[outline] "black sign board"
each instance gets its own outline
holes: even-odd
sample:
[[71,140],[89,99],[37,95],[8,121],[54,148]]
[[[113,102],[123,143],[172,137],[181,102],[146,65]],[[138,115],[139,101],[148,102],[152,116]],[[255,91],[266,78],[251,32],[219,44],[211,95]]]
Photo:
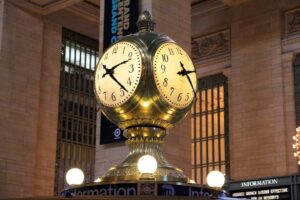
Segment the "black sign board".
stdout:
[[191,184],[186,184],[167,183],[158,182],[160,183],[150,182],[129,183],[101,184],[102,183],[96,184],[92,184],[79,186],[72,188],[67,189],[62,192],[61,195],[66,197],[85,196],[144,196],[142,195],[151,196],[179,196],[202,197],[206,197],[214,199],[217,199],[217,197],[221,197],[223,194],[221,191],[210,188],[203,187],[199,185]]
[[121,141],[127,140],[126,139],[123,135],[123,131],[114,124],[112,123],[102,114],[101,117],[101,129],[100,140],[100,144],[105,144]]
[[[105,0],[104,25],[104,33],[103,50],[104,50],[123,36],[134,33],[138,31],[136,24],[138,17],[138,0],[126,0],[122,1],[114,0]],[[118,128],[115,124],[111,123],[102,113],[101,115],[100,141],[100,144],[106,144],[114,142],[122,141],[126,140],[124,139],[122,130]],[[119,133],[120,131],[120,135],[118,138]]]
[[268,178],[253,180],[248,180],[244,181],[232,182],[229,185],[229,190],[232,197],[237,198],[242,198],[260,200],[271,199],[290,200],[291,198],[291,190],[290,186],[291,182],[291,178],[289,177],[270,177],[272,178]]
[[183,185],[167,184],[158,184],[157,187],[157,195],[160,196],[181,196],[200,197],[211,197],[215,196],[216,191],[213,190],[208,188],[200,187],[187,186]]
[[270,199],[291,200],[290,189],[289,187],[280,187],[278,188],[272,188],[254,189],[250,190],[240,191],[231,192],[231,196],[237,198],[242,198],[260,200]]
[[123,184],[111,184],[91,185],[83,186],[72,189],[67,189],[63,191],[61,195],[66,197],[75,196],[136,196],[138,191],[136,183],[125,183]]

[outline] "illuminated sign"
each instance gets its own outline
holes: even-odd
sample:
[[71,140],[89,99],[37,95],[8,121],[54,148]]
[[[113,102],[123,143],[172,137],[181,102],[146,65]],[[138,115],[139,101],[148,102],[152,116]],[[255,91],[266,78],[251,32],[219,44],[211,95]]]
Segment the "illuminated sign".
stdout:
[[274,185],[278,184],[278,180],[276,179],[268,179],[264,180],[258,180],[243,182],[241,182],[241,188],[249,187],[264,186],[270,185]]
[[136,0],[106,0],[105,3],[105,13],[104,19],[105,23],[104,32],[104,49],[105,49],[113,43],[120,39],[123,36],[134,33],[138,31],[136,24],[136,23],[138,19],[138,1]]

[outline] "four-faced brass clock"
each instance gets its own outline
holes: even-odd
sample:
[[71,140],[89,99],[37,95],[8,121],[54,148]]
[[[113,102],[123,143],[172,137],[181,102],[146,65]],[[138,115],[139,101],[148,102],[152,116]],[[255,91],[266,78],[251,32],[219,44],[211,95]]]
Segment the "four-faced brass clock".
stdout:
[[150,31],[145,31],[142,29],[138,33],[124,37],[109,47],[103,54],[97,65],[95,73],[95,93],[99,103],[102,113],[109,119],[121,128],[148,126],[159,127],[164,129],[172,127],[176,123],[185,116],[190,109],[195,98],[196,87],[197,83],[195,69],[191,60],[186,52],[177,44],[167,36]]
[[169,37],[153,32],[153,22],[150,13],[146,11],[139,18],[138,25],[139,29],[138,33],[122,37],[119,41],[112,45],[105,51],[97,65],[95,73],[95,94],[100,105],[100,108],[103,114],[114,123],[124,130],[124,136],[128,138],[127,144],[129,145],[130,153],[123,162],[119,165],[110,169],[101,179],[101,181],[116,181],[139,180],[140,174],[137,168],[137,162],[140,157],[145,154],[149,154],[155,157],[158,163],[158,168],[155,175],[155,180],[160,181],[188,182],[187,178],[180,169],[174,167],[167,162],[161,152],[162,140],[167,133],[167,129],[172,127],[188,113],[195,99],[195,95],[197,84],[195,69],[187,53]]

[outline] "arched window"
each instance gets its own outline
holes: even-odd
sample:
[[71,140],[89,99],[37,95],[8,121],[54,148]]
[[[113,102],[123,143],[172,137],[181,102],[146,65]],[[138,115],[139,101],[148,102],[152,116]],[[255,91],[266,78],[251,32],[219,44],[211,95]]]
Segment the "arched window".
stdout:
[[198,85],[197,100],[192,109],[191,127],[192,149],[192,177],[198,184],[206,184],[206,178],[208,173],[213,170],[218,170],[225,174],[227,179],[229,176],[229,143],[228,136],[229,132],[228,123],[228,87],[227,78],[222,74],[218,74],[198,79]]

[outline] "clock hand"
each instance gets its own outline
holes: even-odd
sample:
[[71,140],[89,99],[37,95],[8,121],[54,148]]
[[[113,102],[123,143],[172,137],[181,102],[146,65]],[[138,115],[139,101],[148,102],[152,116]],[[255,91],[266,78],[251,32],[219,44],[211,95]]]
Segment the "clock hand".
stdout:
[[[108,74],[109,69],[105,66],[107,65],[103,65],[103,67],[105,70],[106,71],[105,74]],[[104,76],[103,74],[102,79]]]
[[109,73],[109,75],[119,86],[127,92],[129,91],[116,79],[112,73]]
[[177,74],[182,76],[192,73],[196,73],[195,69],[194,71],[186,70],[182,70],[178,72],[177,73]]
[[194,88],[190,78],[188,74],[186,74],[186,76],[192,88],[194,95],[195,99],[196,97],[196,92]]
[[108,70],[105,65],[102,66],[105,66],[105,68],[104,68],[106,71],[102,76],[103,79],[107,74],[109,74],[113,73],[114,69],[115,69],[119,66],[126,63],[130,60],[132,59],[127,59],[129,60],[126,60],[114,66],[110,69],[109,68]]
[[186,76],[192,88],[194,95],[195,99],[196,97],[196,92],[194,88],[191,80],[188,74],[191,73],[196,73],[195,69],[194,71],[189,71],[189,70],[187,71],[184,67],[183,63],[180,61],[180,65],[182,69],[181,71],[177,72],[177,74],[182,76]]
[[180,60],[180,65],[182,69],[182,70],[186,72],[186,69],[185,69],[183,64]]
[[195,69],[194,71],[190,71],[188,70],[187,69],[186,74],[195,73],[196,73]]

